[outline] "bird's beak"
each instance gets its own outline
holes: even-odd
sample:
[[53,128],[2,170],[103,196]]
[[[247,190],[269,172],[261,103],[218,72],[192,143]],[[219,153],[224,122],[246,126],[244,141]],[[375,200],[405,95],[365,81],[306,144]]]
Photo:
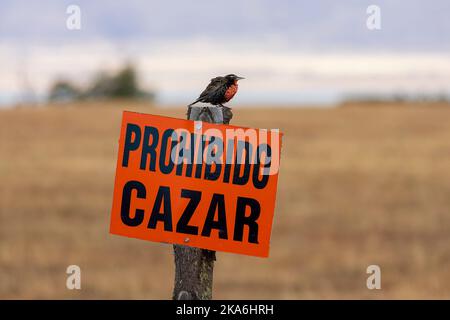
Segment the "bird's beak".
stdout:
[[241,80],[246,78],[242,77],[237,76],[236,79],[237,80]]

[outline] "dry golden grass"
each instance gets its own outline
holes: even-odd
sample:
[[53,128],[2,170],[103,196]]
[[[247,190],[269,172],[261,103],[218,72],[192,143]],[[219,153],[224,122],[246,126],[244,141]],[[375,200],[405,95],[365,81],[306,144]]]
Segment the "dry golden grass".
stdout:
[[[284,134],[280,176],[270,258],[266,259],[219,253],[215,269],[214,298],[275,298],[450,298],[450,107],[400,107],[384,107],[317,109],[282,109],[244,110],[236,108],[232,124],[268,128],[280,128]],[[7,110],[0,112],[0,298],[171,298],[174,270],[171,246],[110,235],[108,231],[120,120],[122,108],[184,118],[184,109],[159,109],[140,103],[129,102]],[[70,263],[82,267],[82,291],[67,291],[65,269]],[[382,269],[382,291],[366,289],[366,266],[377,263]]]

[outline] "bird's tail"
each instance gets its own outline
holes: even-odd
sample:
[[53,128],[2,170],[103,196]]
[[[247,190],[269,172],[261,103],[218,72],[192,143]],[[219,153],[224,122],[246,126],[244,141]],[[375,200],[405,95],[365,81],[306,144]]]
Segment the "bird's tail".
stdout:
[[187,106],[190,107],[195,104],[199,102],[201,100],[199,99],[198,99],[192,103]]

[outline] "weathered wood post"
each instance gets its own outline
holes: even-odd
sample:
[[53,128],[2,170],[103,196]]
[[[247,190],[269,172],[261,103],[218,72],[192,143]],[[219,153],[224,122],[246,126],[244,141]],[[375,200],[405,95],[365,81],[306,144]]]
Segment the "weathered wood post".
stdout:
[[[208,300],[212,299],[213,270],[216,257],[215,251],[208,250],[179,245],[174,245],[175,267],[175,280],[173,294],[173,300]],[[203,122],[228,124],[233,116],[230,108],[213,106],[208,106],[193,106],[188,108],[187,115],[187,119],[192,120],[198,120]]]

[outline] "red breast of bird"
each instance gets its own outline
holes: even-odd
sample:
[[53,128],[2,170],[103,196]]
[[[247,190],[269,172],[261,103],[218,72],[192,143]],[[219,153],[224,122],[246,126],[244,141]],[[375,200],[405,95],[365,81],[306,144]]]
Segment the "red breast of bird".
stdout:
[[237,92],[238,90],[238,84],[236,79],[233,84],[227,89],[224,96],[225,102],[227,102],[232,99]]

